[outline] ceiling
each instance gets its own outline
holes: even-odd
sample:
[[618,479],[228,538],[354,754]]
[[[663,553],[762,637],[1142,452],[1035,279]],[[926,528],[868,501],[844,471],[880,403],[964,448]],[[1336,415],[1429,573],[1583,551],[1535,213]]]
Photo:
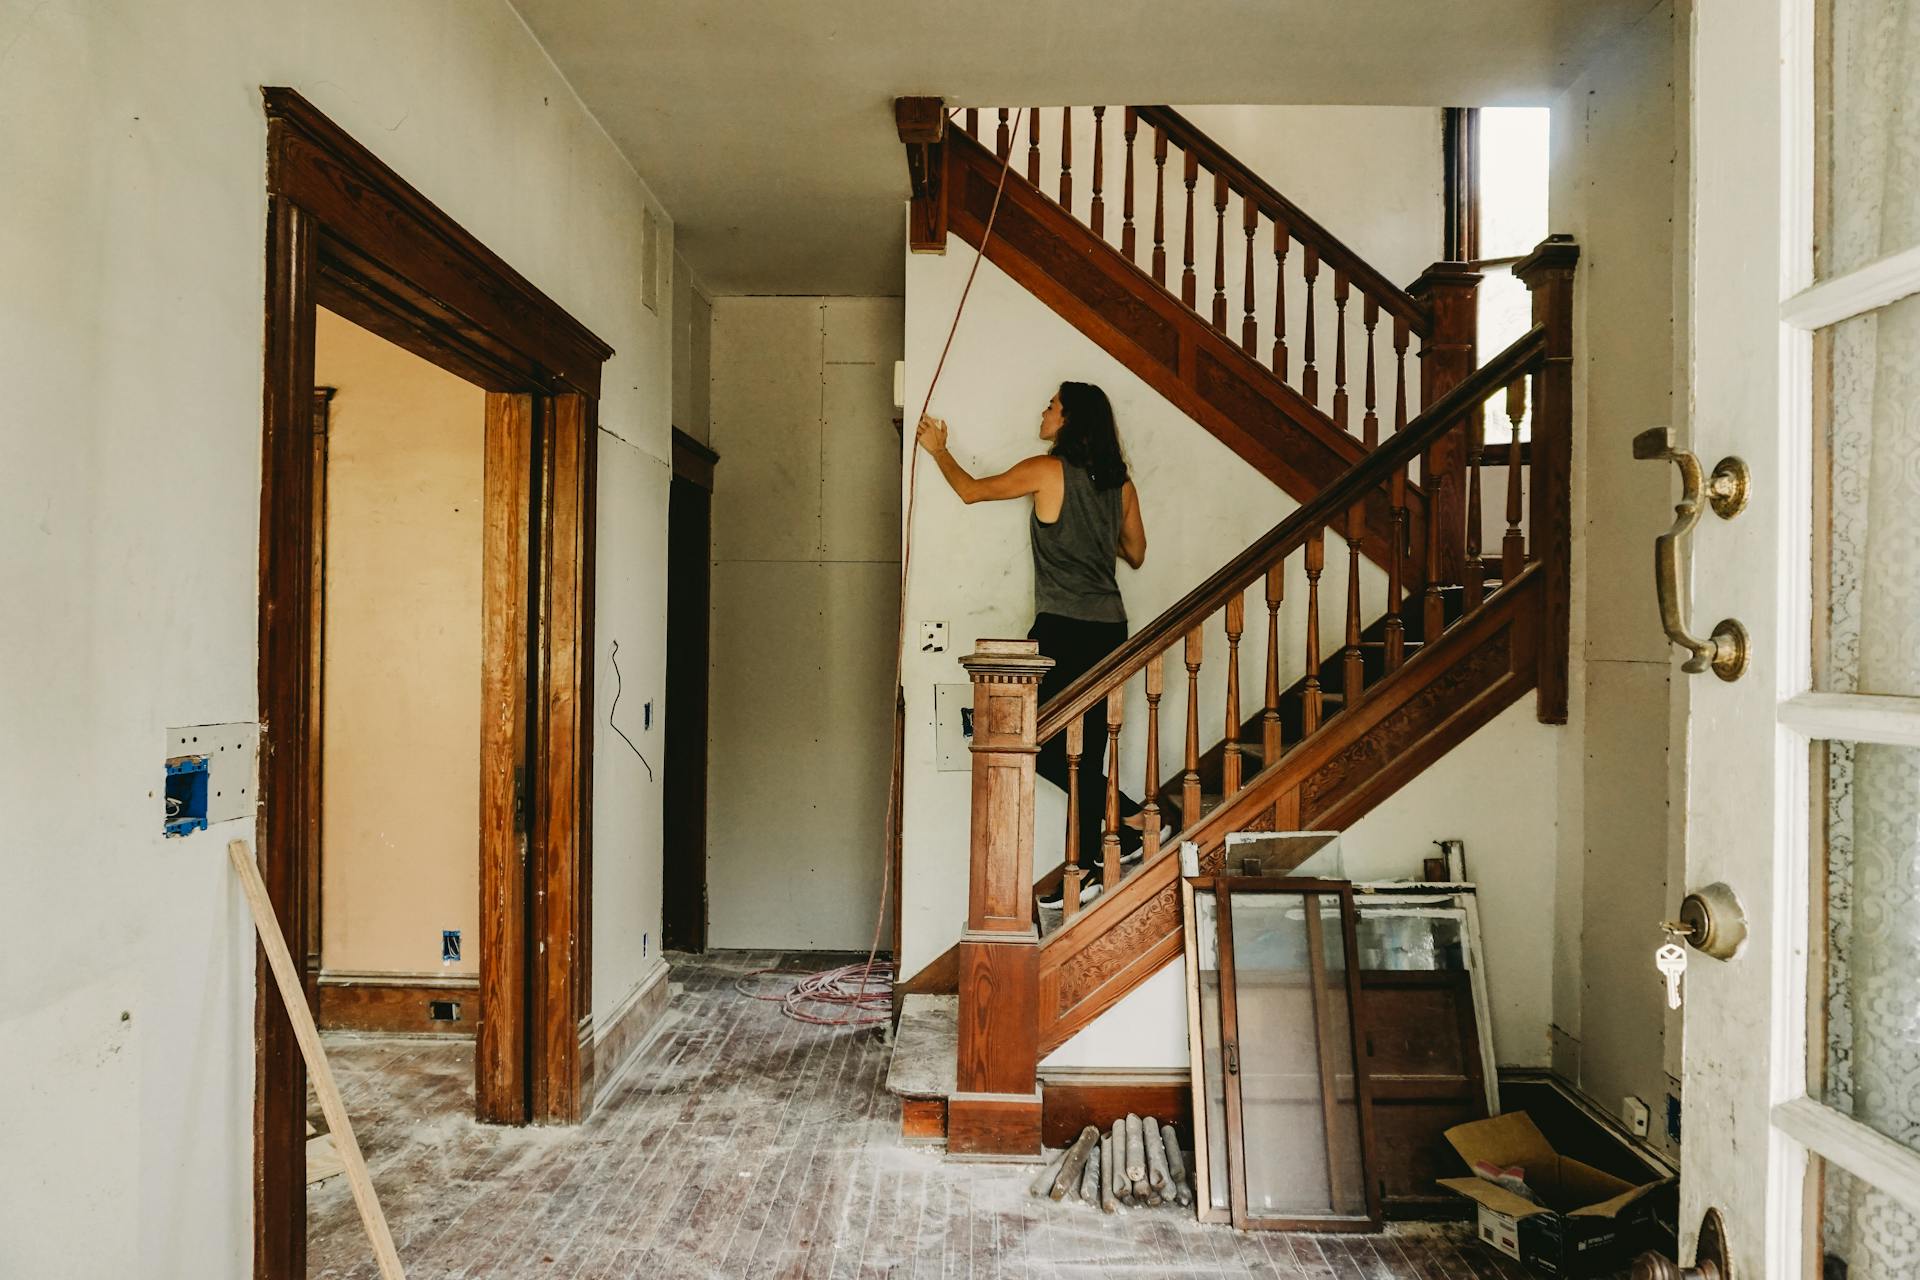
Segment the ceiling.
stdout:
[[1572,80],[1607,34],[1646,12],[1655,0],[1000,0],[934,5],[915,0],[513,0],[533,31],[675,218],[678,248],[713,293],[898,294],[902,281],[906,170],[890,107],[896,95],[941,95],[951,104],[1055,105],[1106,102],[1425,105],[1545,104]]

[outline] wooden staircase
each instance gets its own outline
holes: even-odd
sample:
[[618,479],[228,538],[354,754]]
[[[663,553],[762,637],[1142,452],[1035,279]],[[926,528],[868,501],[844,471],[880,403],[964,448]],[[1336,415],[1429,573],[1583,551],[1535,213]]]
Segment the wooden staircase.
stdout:
[[[1121,247],[1105,236],[1102,134],[1094,133],[1093,200],[1086,223],[1073,216],[1068,141],[1058,202],[1040,192],[1037,164],[1007,174],[990,238],[985,227],[1012,139],[1003,122],[990,148],[939,111],[918,129],[905,99],[899,112],[915,181],[915,241],[952,228],[1125,363],[1304,504],[1042,708],[1035,693],[1047,663],[1028,641],[985,641],[964,663],[974,684],[973,810],[968,927],[953,956],[959,1007],[956,1083],[944,1115],[949,1152],[1031,1154],[1040,1138],[1036,1063],[1181,952],[1178,846],[1193,842],[1205,870],[1219,870],[1229,832],[1345,828],[1530,690],[1542,722],[1565,722],[1567,672],[1573,243],[1553,237],[1514,268],[1533,293],[1534,329],[1475,369],[1473,273],[1443,263],[1402,294],[1165,107],[1124,108],[1127,165]],[[1150,127],[1158,174],[1170,145],[1180,146],[1189,211],[1202,167],[1214,178],[1215,289],[1211,316],[1194,308],[1194,219],[1185,221],[1181,298],[1164,286],[1162,193],[1156,189],[1152,271],[1137,266],[1132,155],[1140,125]],[[1289,244],[1308,262],[1300,331],[1314,336],[1313,273],[1321,261],[1335,266],[1334,393],[1322,409],[1312,343],[1296,378],[1286,359],[1286,306],[1276,301],[1273,358],[1262,364],[1251,272],[1260,219],[1272,219],[1282,301]],[[1080,905],[1095,851],[1078,849],[1070,815],[1058,864],[1035,877],[1034,752],[1061,735],[1073,770],[1093,751],[1107,764],[1100,896]],[[1241,341],[1226,339],[1225,216],[1235,197],[1243,208],[1246,280]],[[1365,364],[1356,433],[1346,383],[1348,297],[1360,289]],[[1393,431],[1382,432],[1374,335],[1380,315],[1394,318]],[[1143,798],[1145,847],[1137,865],[1122,866],[1119,794],[1123,787]],[[1403,357],[1411,335],[1423,339],[1419,412],[1407,408]],[[1160,711],[1171,669],[1180,722],[1163,769]],[[1085,717],[1104,709],[1104,740],[1083,742]],[[1331,540],[1338,597],[1322,600]],[[1137,789],[1118,776],[1129,757],[1140,762]],[[1036,903],[1063,887],[1057,914]]]

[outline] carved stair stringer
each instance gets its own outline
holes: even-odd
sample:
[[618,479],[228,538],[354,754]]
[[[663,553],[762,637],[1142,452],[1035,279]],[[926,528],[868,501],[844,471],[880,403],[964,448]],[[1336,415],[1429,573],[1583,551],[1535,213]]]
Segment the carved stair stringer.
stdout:
[[1229,832],[1268,829],[1345,829],[1535,687],[1545,578],[1532,565],[1475,612],[1373,687],[1355,706],[1342,712],[1249,781],[1243,790],[1174,837],[1161,853],[1042,942],[1039,969],[1040,1053],[1048,1054],[1182,952],[1178,849],[1183,840],[1199,844],[1204,869],[1218,870]]
[[[976,249],[986,239],[985,257],[1299,502],[1308,502],[1367,454],[1364,444],[1246,353],[1018,173],[1008,172],[990,240],[984,230],[1001,177],[1001,161],[962,131],[949,129],[946,138],[948,227]],[[1384,568],[1391,544],[1391,511],[1383,491],[1367,496],[1361,553]],[[1426,498],[1418,486],[1408,486],[1409,546],[1424,546]]]

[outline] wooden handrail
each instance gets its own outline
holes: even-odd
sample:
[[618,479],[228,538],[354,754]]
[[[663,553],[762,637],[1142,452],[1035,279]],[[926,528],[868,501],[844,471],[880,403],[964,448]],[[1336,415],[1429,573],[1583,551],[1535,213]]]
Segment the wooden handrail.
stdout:
[[1133,108],[1139,121],[1166,130],[1169,140],[1198,159],[1201,167],[1216,175],[1224,176],[1232,189],[1253,200],[1268,217],[1285,227],[1294,239],[1315,249],[1323,265],[1345,273],[1354,286],[1390,313],[1406,320],[1413,332],[1425,337],[1432,328],[1432,316],[1423,304],[1387,278],[1306,213],[1245,166],[1217,142],[1174,109],[1164,105],[1140,105]]
[[1419,414],[1407,427],[1362,459],[1308,503],[1299,508],[1039,709],[1036,742],[1043,743],[1105,699],[1110,691],[1187,634],[1306,540],[1309,534],[1333,523],[1456,424],[1459,417],[1518,379],[1545,366],[1547,328],[1538,325]]

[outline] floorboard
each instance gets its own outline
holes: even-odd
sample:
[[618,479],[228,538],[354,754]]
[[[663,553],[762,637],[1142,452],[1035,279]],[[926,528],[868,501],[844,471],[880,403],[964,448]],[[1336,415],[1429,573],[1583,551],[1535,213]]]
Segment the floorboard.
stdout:
[[[1078,1280],[1096,1277],[1215,1277],[1226,1280],[1507,1280],[1521,1274],[1472,1243],[1461,1227],[1407,1226],[1379,1236],[1330,1237],[1244,1232],[1200,1224],[1173,1206],[1116,1215],[1030,1198],[1028,1167],[946,1162],[937,1148],[901,1146],[896,1099],[884,1091],[890,1052],[874,1030],[812,1026],[782,1016],[778,1004],[746,999],[735,988],[754,968],[777,967],[797,972],[844,962],[842,957],[722,951],[704,956],[673,956],[673,999],[660,1027],[589,1120],[578,1127],[507,1129],[477,1125],[472,1118],[473,1042],[329,1034],[327,1045],[410,1279],[721,1280]],[[377,1278],[343,1177],[309,1191],[309,1276],[317,1280]],[[762,977],[752,987],[777,992],[780,980]]]

